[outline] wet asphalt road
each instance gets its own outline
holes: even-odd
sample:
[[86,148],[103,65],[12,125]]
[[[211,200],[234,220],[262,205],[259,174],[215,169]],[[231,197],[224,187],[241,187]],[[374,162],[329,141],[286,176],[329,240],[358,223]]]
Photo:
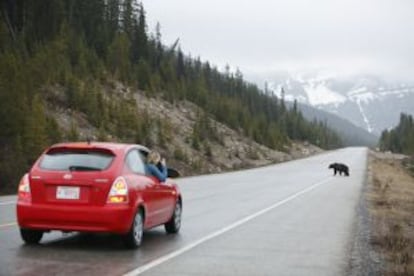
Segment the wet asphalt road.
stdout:
[[[365,180],[367,150],[363,148],[348,148],[319,155],[309,158],[261,168],[232,173],[177,179],[183,194],[184,202],[183,225],[179,235],[166,235],[163,226],[145,232],[142,247],[137,250],[126,250],[118,236],[71,233],[64,235],[59,232],[45,234],[39,246],[25,246],[20,238],[15,216],[15,197],[0,197],[0,275],[126,275],[222,275],[346,275],[349,260],[356,209],[361,188]],[[338,161],[346,163],[350,166],[351,177],[332,176],[332,171],[327,169],[329,163]]]

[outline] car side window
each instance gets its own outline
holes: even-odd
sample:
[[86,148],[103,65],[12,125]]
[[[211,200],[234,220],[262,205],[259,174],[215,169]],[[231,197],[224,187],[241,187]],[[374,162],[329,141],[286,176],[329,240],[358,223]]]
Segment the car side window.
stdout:
[[134,173],[145,174],[146,172],[144,163],[140,153],[136,150],[133,150],[128,153],[126,160],[127,165]]

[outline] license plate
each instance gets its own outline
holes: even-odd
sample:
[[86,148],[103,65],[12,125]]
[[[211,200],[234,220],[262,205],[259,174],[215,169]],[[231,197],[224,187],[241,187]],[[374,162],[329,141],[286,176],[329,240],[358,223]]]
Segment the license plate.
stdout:
[[58,186],[56,192],[56,198],[59,199],[68,199],[75,200],[80,198],[80,187],[72,187],[62,186]]

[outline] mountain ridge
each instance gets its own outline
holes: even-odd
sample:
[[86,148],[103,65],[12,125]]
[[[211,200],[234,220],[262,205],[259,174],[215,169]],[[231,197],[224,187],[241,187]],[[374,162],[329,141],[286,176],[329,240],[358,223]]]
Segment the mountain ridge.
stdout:
[[[370,133],[379,136],[383,130],[392,128],[398,123],[399,115],[402,111],[409,114],[414,114],[414,82],[393,81],[373,75],[359,75],[346,77],[334,74],[318,73],[312,75],[300,74],[275,74],[267,84],[268,89],[273,93],[290,101],[297,100],[299,103],[306,104],[339,116],[351,122],[358,127],[364,128]],[[282,87],[285,94],[282,95]]]

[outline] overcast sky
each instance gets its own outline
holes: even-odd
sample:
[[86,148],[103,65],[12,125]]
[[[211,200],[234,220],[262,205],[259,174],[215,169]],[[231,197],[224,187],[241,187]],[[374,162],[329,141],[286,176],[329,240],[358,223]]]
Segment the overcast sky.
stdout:
[[379,73],[394,76],[414,77],[414,1],[408,0],[249,0],[143,0],[150,31],[153,31],[156,21],[160,23],[164,43],[170,45],[179,37],[181,47],[185,53],[207,60],[221,68],[228,63],[232,68],[239,67],[244,74],[267,74],[272,71],[322,69],[348,73]]

